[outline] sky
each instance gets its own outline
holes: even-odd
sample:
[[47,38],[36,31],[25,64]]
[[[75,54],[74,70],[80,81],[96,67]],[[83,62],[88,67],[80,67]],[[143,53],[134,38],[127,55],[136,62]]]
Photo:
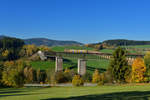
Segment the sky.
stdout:
[[94,43],[99,42],[110,39],[119,39],[142,40],[150,40],[150,0],[0,0],[0,35],[4,35],[16,37],[25,39],[26,38],[35,38],[39,37],[52,39],[59,40],[73,40],[78,41],[84,43]]

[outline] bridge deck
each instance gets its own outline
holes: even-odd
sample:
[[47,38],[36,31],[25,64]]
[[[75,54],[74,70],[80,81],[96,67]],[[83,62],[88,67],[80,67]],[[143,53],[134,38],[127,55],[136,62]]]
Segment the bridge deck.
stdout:
[[[98,52],[94,53],[79,53],[65,52],[57,52],[53,53],[45,52],[45,56],[50,57],[56,57],[71,58],[76,58],[87,59],[91,60],[89,59],[93,60],[100,59],[109,59],[107,58],[111,59],[109,58],[113,55],[109,53],[103,53],[99,52],[98,54]],[[126,56],[130,58],[143,57],[145,56],[141,54],[127,54]]]

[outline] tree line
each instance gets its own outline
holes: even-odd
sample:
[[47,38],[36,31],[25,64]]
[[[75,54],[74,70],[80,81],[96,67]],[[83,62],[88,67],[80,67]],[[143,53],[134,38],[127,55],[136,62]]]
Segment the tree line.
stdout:
[[22,48],[24,44],[24,41],[20,39],[7,37],[3,37],[5,38],[0,39],[0,60],[3,61],[10,60],[14,60],[19,58],[19,53]]
[[150,41],[143,41],[129,40],[121,39],[118,39],[114,40],[107,40],[102,42],[105,43],[108,45],[118,46],[122,46],[135,45],[150,45]]

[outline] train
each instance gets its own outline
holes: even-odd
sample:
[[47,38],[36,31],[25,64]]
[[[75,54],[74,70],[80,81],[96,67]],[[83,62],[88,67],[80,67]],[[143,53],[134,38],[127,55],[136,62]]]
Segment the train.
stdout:
[[88,50],[81,50],[69,49],[65,49],[64,52],[73,53],[88,53]]
[[65,49],[64,52],[71,53],[101,53],[97,51],[87,50],[81,50],[69,49]]

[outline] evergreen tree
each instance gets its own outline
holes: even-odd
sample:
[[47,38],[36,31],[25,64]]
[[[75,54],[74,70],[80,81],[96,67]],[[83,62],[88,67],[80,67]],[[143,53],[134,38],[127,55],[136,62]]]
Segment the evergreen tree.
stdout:
[[120,82],[125,82],[125,76],[127,71],[128,73],[129,68],[128,63],[126,59],[126,51],[124,50],[120,47],[119,47],[114,51],[112,59],[110,63],[110,67],[113,79],[117,82],[122,83]]
[[146,70],[145,75],[147,77],[147,81],[150,81],[150,52],[147,52],[145,56],[144,57],[144,62],[146,66]]

